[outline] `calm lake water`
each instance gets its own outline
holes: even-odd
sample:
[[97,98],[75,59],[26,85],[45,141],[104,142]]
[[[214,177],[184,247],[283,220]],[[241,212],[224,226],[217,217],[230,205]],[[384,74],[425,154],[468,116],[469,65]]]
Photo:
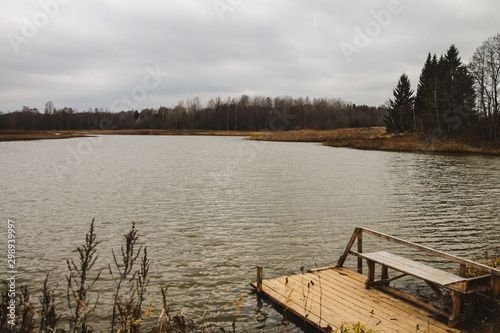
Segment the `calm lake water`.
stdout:
[[[91,220],[95,217],[100,256],[97,265],[103,269],[103,278],[97,285],[103,301],[93,320],[106,329],[113,284],[107,267],[112,261],[111,249],[119,250],[123,236],[136,222],[141,244],[147,245],[151,262],[150,297],[157,317],[161,301],[159,286],[169,284],[168,296],[171,308],[199,318],[207,307],[212,315],[227,305],[219,320],[231,322],[235,303],[241,295],[250,293],[249,283],[255,279],[256,265],[264,265],[264,278],[299,272],[302,265],[307,269],[335,264],[356,225],[370,228],[467,258],[500,245],[500,157],[464,156],[363,151],[325,147],[316,144],[256,142],[237,137],[155,136],[104,136],[104,137],[0,143],[0,167],[1,191],[0,200],[1,236],[0,245],[5,250],[7,218],[15,220],[18,228],[18,284],[28,282],[37,293],[47,272],[54,283],[59,282],[58,293],[65,295],[66,259],[77,259],[76,247],[83,245]],[[265,327],[272,331],[282,317],[267,303],[261,304],[254,293],[243,298],[238,327],[253,330],[259,325],[254,318],[256,309],[270,313]],[[365,246],[379,244],[366,238]],[[394,246],[385,242],[378,248]],[[61,298],[61,308],[65,309],[65,299]]]

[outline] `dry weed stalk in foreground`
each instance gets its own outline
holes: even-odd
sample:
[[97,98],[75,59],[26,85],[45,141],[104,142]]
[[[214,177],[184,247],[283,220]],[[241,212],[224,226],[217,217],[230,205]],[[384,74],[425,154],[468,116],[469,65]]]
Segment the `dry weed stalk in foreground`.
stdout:
[[[181,313],[171,314],[167,301],[167,288],[160,287],[162,297],[161,304],[161,312],[157,320],[152,321],[153,303],[150,303],[147,309],[143,309],[149,283],[148,275],[150,266],[146,247],[137,249],[138,233],[134,223],[129,232],[124,235],[125,245],[121,247],[121,256],[115,255],[113,250],[114,271],[110,268],[116,283],[113,310],[114,315],[110,323],[111,333],[121,332],[126,333],[150,332],[155,333],[188,332],[247,332],[252,330],[245,327],[237,328],[236,321],[245,296],[243,295],[234,303],[235,311],[233,323],[226,326],[221,325],[219,320],[225,312],[225,308],[209,312],[207,308],[198,323]],[[31,302],[28,286],[20,286],[15,298],[17,304],[14,325],[9,324],[9,286],[4,282],[0,295],[0,333],[11,333],[55,332],[62,333],[90,333],[95,331],[91,324],[93,311],[99,307],[99,295],[91,297],[102,271],[93,271],[97,258],[97,237],[95,233],[93,219],[86,237],[85,245],[78,247],[79,261],[67,261],[69,271],[67,295],[68,312],[64,313],[56,299],[55,287],[50,287],[48,274],[44,282],[38,306]],[[475,333],[489,333],[500,332],[500,304],[491,294],[480,295],[481,299],[476,303],[479,316],[469,324],[468,331]],[[275,327],[270,327],[266,325],[269,314],[257,310],[255,317],[258,324],[254,329],[265,331],[282,332],[290,331],[289,324],[285,315],[284,320]],[[500,267],[500,247],[486,253],[481,256],[473,256],[475,260],[493,267]],[[343,326],[335,331],[339,333],[375,333],[376,331],[367,329],[360,323]],[[310,290],[302,290],[303,295],[308,296]],[[309,306],[308,301],[304,306],[306,311]],[[140,266],[134,270],[136,262]],[[468,274],[476,274],[471,270]]]
[[67,281],[67,300],[70,313],[70,325],[69,332],[75,333],[78,332],[87,332],[91,330],[87,323],[89,316],[98,304],[99,294],[97,296],[95,301],[91,302],[89,295],[92,288],[99,279],[102,271],[97,272],[94,277],[91,277],[91,272],[98,258],[96,248],[98,243],[96,241],[96,235],[94,231],[94,218],[90,225],[89,232],[86,236],[85,244],[81,247],[76,248],[79,254],[79,260],[76,264],[72,259],[67,261],[67,266],[70,274],[66,277]]
[[[96,332],[92,325],[92,316],[99,307],[99,295],[96,286],[100,279],[102,271],[94,269],[98,258],[97,247],[99,243],[94,228],[94,220],[92,220],[84,245],[77,248],[79,256],[78,260],[67,260],[68,269],[66,299],[66,303],[58,303],[56,299],[56,286],[52,288],[49,283],[49,274],[45,278],[38,306],[31,302],[28,286],[20,286],[15,295],[15,319],[10,319],[9,306],[11,302],[8,285],[5,281],[0,294],[0,333],[32,333],[36,332],[81,333]],[[230,328],[225,327],[218,322],[225,309],[215,311],[214,315],[206,309],[198,324],[181,313],[171,314],[167,302],[167,288],[160,287],[162,296],[161,313],[156,321],[152,320],[153,303],[148,304],[147,309],[143,309],[150,280],[149,275],[150,263],[146,246],[137,248],[138,231],[133,223],[130,231],[124,235],[124,244],[119,255],[112,251],[114,267],[108,266],[112,278],[115,283],[115,290],[113,298],[113,314],[109,324],[110,332],[132,333],[147,332],[157,333],[186,332],[224,332],[229,331],[236,332],[236,321],[240,315],[239,311],[245,295],[240,296],[235,305],[235,316]],[[67,313],[62,312],[61,304],[67,304]],[[35,307],[40,310],[35,312]]]

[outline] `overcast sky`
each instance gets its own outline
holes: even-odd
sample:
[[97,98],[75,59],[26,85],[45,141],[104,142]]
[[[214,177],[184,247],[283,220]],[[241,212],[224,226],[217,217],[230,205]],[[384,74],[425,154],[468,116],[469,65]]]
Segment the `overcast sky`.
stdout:
[[452,43],[458,46],[463,62],[468,62],[474,51],[485,39],[499,32],[500,1],[496,0],[399,0],[316,0],[312,1],[284,0],[119,0],[1,0],[0,5],[0,28],[1,34],[0,57],[0,111],[19,110],[25,105],[43,110],[46,101],[53,101],[56,107],[73,107],[81,111],[97,107],[113,111],[175,105],[181,100],[198,96],[204,104],[212,97],[237,97],[243,94],[251,95],[338,98],[358,104],[381,105],[390,97],[400,75],[407,72],[415,89],[419,74],[428,52],[443,54]]

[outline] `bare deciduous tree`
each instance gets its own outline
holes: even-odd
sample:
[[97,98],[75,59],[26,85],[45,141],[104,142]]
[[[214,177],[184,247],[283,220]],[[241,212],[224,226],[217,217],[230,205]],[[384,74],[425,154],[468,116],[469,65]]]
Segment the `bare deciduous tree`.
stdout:
[[500,78],[500,33],[489,38],[478,48],[477,48],[469,65],[469,69],[474,79],[477,98],[477,104],[478,110],[483,122],[482,131],[490,138],[497,140],[499,135],[499,100]]

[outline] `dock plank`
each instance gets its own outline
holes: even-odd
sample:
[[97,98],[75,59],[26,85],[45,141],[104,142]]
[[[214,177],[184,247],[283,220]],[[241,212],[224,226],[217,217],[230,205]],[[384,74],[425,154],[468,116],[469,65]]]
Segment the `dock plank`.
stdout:
[[[338,311],[340,318],[353,317],[357,317],[358,320],[371,327],[377,327],[387,314],[375,312],[374,308],[369,306],[361,306],[360,300],[355,297],[350,297],[353,295],[344,294],[336,290],[330,288],[322,283],[321,291],[319,290],[319,281],[316,281],[318,284],[308,288],[309,292],[305,296],[308,302],[310,308],[312,303],[317,308],[323,307],[323,312],[326,308],[331,311]],[[295,287],[299,287],[300,283],[298,280],[298,276],[292,277],[289,279],[294,281]],[[340,320],[340,325],[351,323],[344,320]],[[305,303],[303,299],[301,299],[303,305]],[[390,320],[395,318],[384,318]],[[398,333],[398,330],[393,331]]]
[[[415,331],[415,324],[421,327],[430,325],[428,320],[429,314],[425,311],[414,313],[413,309],[405,303],[397,302],[389,297],[380,297],[379,293],[366,292],[361,290],[360,292],[353,286],[349,287],[342,285],[334,286],[330,285],[332,280],[323,278],[323,282],[317,279],[314,287],[319,289],[320,283],[323,294],[323,298],[322,302],[328,306],[329,302],[345,309],[350,308],[350,313],[354,316],[358,315],[361,321],[368,324],[372,318],[376,318],[375,325],[384,320],[392,321],[401,331]],[[411,321],[399,321],[398,318],[407,318]],[[366,316],[359,316],[359,314],[363,314]]]
[[[426,311],[417,308],[418,312],[412,305],[395,298],[387,294],[378,292],[372,292],[368,290],[360,290],[359,285],[364,281],[358,281],[357,284],[344,283],[349,281],[345,279],[340,279],[324,274],[321,278],[322,280],[321,285],[323,290],[325,290],[326,297],[332,297],[333,302],[337,302],[340,299],[347,299],[347,306],[352,306],[359,312],[371,313],[371,316],[376,316],[381,320],[389,320],[404,331],[415,331],[417,325],[421,327],[433,326],[433,316]],[[319,277],[316,277],[316,286],[320,284]],[[404,318],[409,320],[402,321],[397,318]],[[335,270],[329,273],[338,274]],[[440,323],[440,326],[447,326]]]
[[[326,332],[330,331],[328,326],[334,331],[344,325],[360,322],[367,327],[382,332],[420,332],[452,333],[460,332],[435,319],[430,313],[411,304],[377,289],[365,289],[364,283],[367,278],[363,275],[343,267],[336,267],[312,272],[269,279],[262,282],[262,293],[287,310],[302,318],[310,324]],[[256,283],[251,284],[256,288]]]

